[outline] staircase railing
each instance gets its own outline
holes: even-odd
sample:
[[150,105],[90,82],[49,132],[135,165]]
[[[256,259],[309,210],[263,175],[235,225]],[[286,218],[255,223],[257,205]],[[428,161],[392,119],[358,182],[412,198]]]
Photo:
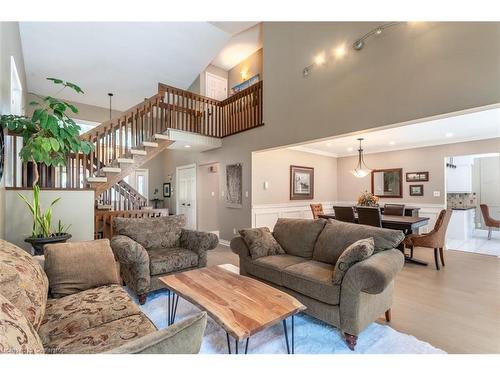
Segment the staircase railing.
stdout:
[[[158,87],[158,93],[126,111],[117,117],[105,122],[81,135],[81,139],[94,143],[94,149],[89,155],[75,154],[68,156],[67,166],[55,168],[39,165],[40,183],[41,188],[82,189],[89,187],[86,180],[90,177],[103,175],[102,168],[117,165],[118,159],[126,158],[131,159],[133,150],[143,148],[145,142],[152,140],[156,134],[163,134],[168,129],[173,129],[201,134],[207,136],[222,138],[263,125],[263,85],[261,81],[222,101],[213,99],[160,83]],[[10,188],[23,188],[30,187],[32,183],[32,163],[23,163],[17,156],[21,146],[17,140],[23,138],[10,134],[6,138],[11,137],[5,160],[10,164],[6,169],[11,171],[6,186]],[[109,189],[116,183],[110,182]]]
[[108,189],[102,192],[97,201],[97,208],[103,207],[102,208],[114,210],[139,210],[148,207],[148,203],[147,198],[142,195],[131,186],[123,180],[121,180],[113,185]]

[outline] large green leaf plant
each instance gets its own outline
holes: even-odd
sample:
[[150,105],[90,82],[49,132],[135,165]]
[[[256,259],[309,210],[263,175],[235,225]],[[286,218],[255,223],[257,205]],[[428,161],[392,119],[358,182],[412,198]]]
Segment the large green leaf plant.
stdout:
[[[23,161],[33,163],[33,186],[37,184],[39,177],[37,165],[41,163],[55,167],[65,165],[69,153],[79,153],[90,154],[94,145],[79,138],[80,127],[69,117],[68,112],[74,114],[78,113],[78,109],[66,101],[50,96],[38,96],[38,100],[30,103],[30,105],[36,107],[31,117],[16,115],[0,115],[0,126],[14,133],[23,137],[23,145],[19,154]],[[73,83],[54,78],[46,78],[62,88],[57,94],[66,89],[72,90],[79,94],[83,94],[82,89]]]

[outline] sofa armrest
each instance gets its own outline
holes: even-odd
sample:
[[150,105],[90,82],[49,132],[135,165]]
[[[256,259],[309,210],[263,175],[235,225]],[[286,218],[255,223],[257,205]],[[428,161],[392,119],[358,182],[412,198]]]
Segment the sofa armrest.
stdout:
[[249,257],[250,253],[249,249],[247,245],[241,236],[237,236],[232,239],[230,243],[230,247],[233,252],[241,257]]
[[183,248],[188,249],[198,254],[199,261],[198,262],[198,267],[202,267],[206,266],[207,262],[207,251],[216,248],[219,242],[217,235],[213,233],[191,230],[186,229],[182,229],[180,240],[180,246]]
[[120,269],[121,275],[126,284],[138,294],[146,293],[149,290],[150,282],[149,255],[143,246],[129,237],[122,235],[117,235],[112,238],[111,243],[111,247],[115,256],[120,264]]
[[180,243],[181,247],[191,250],[196,252],[200,250],[206,250],[204,251],[215,249],[218,245],[219,241],[217,235],[213,233],[207,232],[198,231],[194,230],[182,229],[180,239]]
[[200,349],[207,321],[207,316],[206,312],[201,312],[195,315],[161,330],[149,334],[119,347],[106,352],[103,354],[197,354]]
[[404,257],[401,251],[394,249],[379,252],[364,260],[353,265],[347,272],[342,282],[342,292],[346,289],[352,292],[363,292],[371,294],[379,294],[384,290],[395,277],[398,272],[403,268],[404,262]]

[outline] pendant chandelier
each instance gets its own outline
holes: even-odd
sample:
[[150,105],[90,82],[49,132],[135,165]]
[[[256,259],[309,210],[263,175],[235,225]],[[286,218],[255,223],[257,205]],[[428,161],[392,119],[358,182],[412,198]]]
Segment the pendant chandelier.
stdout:
[[349,171],[356,177],[361,178],[362,178],[370,174],[371,170],[366,165],[364,161],[363,154],[363,150],[361,144],[361,142],[365,139],[363,138],[358,138],[359,143],[358,156],[358,161],[357,165],[354,170]]

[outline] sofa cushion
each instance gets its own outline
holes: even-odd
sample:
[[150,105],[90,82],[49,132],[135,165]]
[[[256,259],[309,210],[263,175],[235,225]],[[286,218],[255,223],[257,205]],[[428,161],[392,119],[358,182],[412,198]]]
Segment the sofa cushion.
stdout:
[[40,354],[44,353],[44,349],[41,340],[31,324],[21,311],[14,306],[9,300],[0,294],[0,354]]
[[245,264],[245,270],[251,275],[278,285],[283,285],[282,276],[282,271],[287,267],[296,264],[302,263],[306,261],[304,258],[285,254],[283,255],[277,255],[262,257],[256,260],[248,260]]
[[396,247],[404,240],[404,234],[402,231],[344,222],[329,219],[318,239],[314,248],[313,259],[322,262],[335,264],[342,253],[348,246],[360,239],[372,237],[374,240],[374,251],[376,252],[391,249]]
[[310,260],[305,262],[287,267],[283,270],[283,286],[307,296],[328,304],[335,305],[339,304],[340,298],[340,286],[333,284],[332,279],[334,266],[330,264]]
[[340,285],[345,274],[349,269],[353,265],[369,257],[373,254],[374,250],[374,241],[372,237],[365,239],[359,240],[352,244],[347,247],[343,252],[336,263],[334,269],[333,280],[333,284]]
[[0,239],[0,293],[18,309],[28,320],[32,324],[34,329],[38,330],[40,324],[43,318],[48,294],[48,280],[46,275],[40,265],[30,254],[16,246],[6,241]]
[[249,249],[252,259],[257,259],[261,257],[273,255],[285,254],[285,252],[280,245],[273,236],[270,231],[266,226],[261,228],[257,228],[243,229],[239,231],[240,234],[247,245]]
[[177,247],[172,248],[161,248],[153,249],[148,251],[150,263],[150,275],[160,275],[172,272],[190,268],[198,266],[198,254],[190,250]]
[[139,313],[140,314],[130,315],[120,319],[110,321],[89,329],[83,331],[69,332],[65,335],[61,335],[48,342],[44,345],[46,353],[57,354],[84,354],[101,353],[119,347],[158,330],[145,314]]
[[51,295],[56,298],[65,296],[100,286],[120,283],[117,269],[113,252],[108,239],[101,239],[92,241],[49,244],[44,247],[45,261],[44,265],[49,281]]
[[180,239],[181,233],[186,221],[184,215],[173,215],[153,218],[126,218],[118,217],[113,220],[114,233],[127,236],[140,243],[145,249],[161,248],[178,247],[180,243]]
[[322,219],[311,220],[309,219],[299,219],[279,218],[274,228],[273,235],[285,251],[287,254],[310,259],[312,257],[314,246],[318,237],[318,236],[325,226],[326,220]]
[[78,336],[88,330],[116,320],[141,313],[140,309],[133,301],[124,289],[118,285],[109,285],[88,290],[57,299],[48,299],[46,313],[39,331],[44,346],[50,345],[50,343],[60,340]]

